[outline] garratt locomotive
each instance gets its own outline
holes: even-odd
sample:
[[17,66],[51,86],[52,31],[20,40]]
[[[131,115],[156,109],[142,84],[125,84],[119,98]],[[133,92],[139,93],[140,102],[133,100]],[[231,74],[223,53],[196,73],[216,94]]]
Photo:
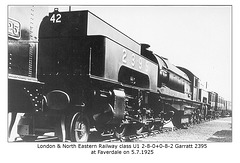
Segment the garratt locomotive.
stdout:
[[[140,44],[107,23],[95,15],[88,11],[59,12],[57,9],[44,18],[39,27],[38,57],[36,69],[36,86],[28,88],[22,85],[20,89],[25,89],[27,96],[27,101],[32,101],[27,110],[22,109],[14,111],[26,113],[21,118],[18,124],[18,133],[23,140],[33,140],[47,132],[54,132],[57,137],[63,141],[88,141],[91,128],[95,128],[99,133],[113,133],[116,137],[121,138],[129,127],[137,134],[145,130],[149,131],[161,128],[165,122],[171,120],[176,127],[181,128],[190,123],[198,122],[210,116],[208,96],[199,86],[196,82],[196,76],[187,69],[175,66],[168,61],[168,59],[159,56],[148,49],[150,45],[144,44]],[[37,103],[33,105],[33,98]],[[37,84],[42,85],[36,88]],[[35,98],[35,94],[40,95]]]

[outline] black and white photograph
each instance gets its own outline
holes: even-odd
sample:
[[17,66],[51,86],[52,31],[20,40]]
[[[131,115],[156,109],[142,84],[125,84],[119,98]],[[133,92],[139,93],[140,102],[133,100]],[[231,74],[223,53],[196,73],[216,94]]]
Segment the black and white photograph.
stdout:
[[[225,147],[231,148],[238,139],[233,134],[238,125],[232,120],[237,119],[236,107],[233,103],[233,16],[234,6],[230,3],[224,4],[173,4],[169,5],[155,4],[114,5],[110,4],[67,4],[63,5],[11,4],[6,5],[7,38],[5,66],[7,74],[5,78],[6,82],[6,101],[7,105],[4,112],[6,127],[2,133],[5,137],[6,146],[19,149],[23,146],[31,151],[45,153],[51,157],[51,150],[62,155],[66,152],[93,157],[98,156],[110,157],[112,161],[116,158],[133,156],[148,157],[164,154],[173,150],[172,155],[177,151],[186,156],[202,151],[212,150],[218,148],[223,152]],[[228,156],[216,152],[214,156],[228,160]],[[166,156],[171,157],[169,152]],[[202,155],[201,159],[206,160]]]
[[[55,6],[9,6],[8,37],[8,87],[9,141],[48,141],[75,142],[88,141],[92,142],[107,141],[189,141],[232,142],[232,136],[231,119],[232,115],[231,100],[231,6]],[[166,130],[177,130],[166,134]],[[149,137],[152,133],[154,137]],[[104,20],[104,16],[108,21]]]

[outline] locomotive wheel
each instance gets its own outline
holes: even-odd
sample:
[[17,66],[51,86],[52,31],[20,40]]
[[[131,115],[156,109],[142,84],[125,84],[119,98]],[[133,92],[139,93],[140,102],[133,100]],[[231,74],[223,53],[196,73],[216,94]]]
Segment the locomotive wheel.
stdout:
[[74,114],[71,121],[70,128],[70,139],[72,142],[76,142],[87,141],[89,136],[90,126],[89,120],[87,116],[82,114],[78,112]]
[[177,128],[183,128],[183,124],[181,122],[181,118],[179,117],[175,117],[177,118],[173,118],[172,121],[173,125]]
[[119,139],[120,139],[124,136],[126,132],[126,127],[127,129],[126,125],[122,125],[118,127],[115,129],[115,136]]
[[174,115],[172,119],[172,121],[173,125],[177,128],[183,128],[183,124],[181,122],[181,115],[179,111],[177,111]]

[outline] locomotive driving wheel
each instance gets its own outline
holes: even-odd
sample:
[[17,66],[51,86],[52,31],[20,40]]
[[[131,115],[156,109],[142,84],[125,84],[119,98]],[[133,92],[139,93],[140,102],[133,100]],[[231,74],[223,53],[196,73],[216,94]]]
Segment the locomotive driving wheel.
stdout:
[[172,119],[172,121],[173,125],[177,128],[184,128],[183,124],[181,122],[181,113],[178,111],[176,111]]
[[72,142],[76,142],[87,141],[89,136],[90,126],[89,120],[87,116],[78,112],[76,113],[72,116],[70,127],[70,139]]

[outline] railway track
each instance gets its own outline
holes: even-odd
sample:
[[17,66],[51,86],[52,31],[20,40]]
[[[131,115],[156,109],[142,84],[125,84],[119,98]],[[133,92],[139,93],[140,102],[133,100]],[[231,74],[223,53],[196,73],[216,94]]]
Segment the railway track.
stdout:
[[[89,142],[134,142],[134,140],[141,138],[146,138],[144,137],[152,136],[166,132],[169,132],[173,130],[169,128],[164,128],[161,130],[156,130],[149,132],[144,132],[138,135],[130,135],[122,137],[121,139],[117,138],[116,138],[112,135],[106,136],[102,136],[96,133],[91,133],[90,137],[89,138]],[[43,135],[45,136],[41,136],[34,142],[60,142],[60,141],[57,137],[49,135]],[[16,137],[15,140],[15,142],[23,142],[20,137]],[[175,127],[174,131],[179,129],[177,129]]]
[[[165,126],[159,130],[155,130],[148,132],[143,132],[137,135],[135,134],[131,134],[124,136],[121,138],[120,139],[115,137],[113,134],[105,134],[103,135],[99,134],[94,128],[93,130],[89,136],[89,142],[134,142],[139,139],[142,138],[151,137],[164,133],[169,132],[173,132],[179,130],[183,130],[180,128],[176,128],[172,124]],[[52,134],[54,133],[48,133],[48,134],[41,136],[39,136],[37,140],[34,141],[36,142],[61,142],[57,137]],[[23,142],[20,137],[16,137],[15,140],[15,142]],[[184,130],[192,126],[198,125],[198,123],[196,124],[192,124],[187,126]],[[200,123],[203,123],[207,122],[210,120],[205,120]],[[68,143],[68,140],[67,141]]]

